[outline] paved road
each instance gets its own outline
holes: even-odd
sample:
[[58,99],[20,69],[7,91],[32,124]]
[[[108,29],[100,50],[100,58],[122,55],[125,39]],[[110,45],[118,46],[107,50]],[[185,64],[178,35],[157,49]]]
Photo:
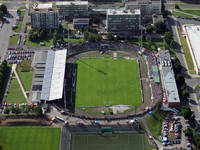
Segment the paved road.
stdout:
[[7,23],[4,23],[3,27],[1,28],[0,29],[0,46],[1,44],[0,49],[0,56],[2,57],[1,61],[4,57],[4,56],[6,53],[8,47],[10,35],[14,34],[13,33],[12,30],[12,26],[15,21],[16,16],[16,14],[17,16],[16,11],[10,11],[10,14],[14,17],[12,18],[7,18]]

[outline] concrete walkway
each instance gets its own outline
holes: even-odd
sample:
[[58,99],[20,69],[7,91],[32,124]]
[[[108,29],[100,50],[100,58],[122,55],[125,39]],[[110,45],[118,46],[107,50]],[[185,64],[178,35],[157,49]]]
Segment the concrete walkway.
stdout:
[[24,88],[22,84],[20,79],[16,70],[17,65],[15,64],[13,64],[12,67],[12,72],[14,73],[17,80],[20,86],[22,92],[26,100],[27,100],[28,97],[27,96]]

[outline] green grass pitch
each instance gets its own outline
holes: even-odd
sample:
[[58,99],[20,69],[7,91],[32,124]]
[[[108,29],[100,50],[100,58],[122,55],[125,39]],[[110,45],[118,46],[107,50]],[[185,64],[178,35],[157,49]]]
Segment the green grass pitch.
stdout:
[[148,141],[145,136],[144,134],[114,134],[110,136],[104,136],[91,134],[89,135],[72,135],[72,150],[152,150],[152,145],[149,145]]
[[117,105],[121,104],[124,105],[128,105],[137,106],[141,104],[141,91],[139,73],[139,66],[136,60],[117,59],[105,58],[82,58],[76,61],[78,67],[77,75],[76,92],[76,107],[95,106]]
[[3,150],[57,150],[59,149],[60,139],[60,132],[61,132],[59,128],[31,127],[1,127],[0,130],[0,145],[2,146]]

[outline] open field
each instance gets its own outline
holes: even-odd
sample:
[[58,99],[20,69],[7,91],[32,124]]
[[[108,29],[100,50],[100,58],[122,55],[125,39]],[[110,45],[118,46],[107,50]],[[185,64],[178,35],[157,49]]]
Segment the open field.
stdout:
[[0,130],[0,145],[2,146],[3,150],[57,150],[59,149],[60,137],[60,130],[59,128],[55,128],[35,127],[1,127]]
[[107,58],[83,58],[76,61],[78,65],[76,89],[76,107],[93,106],[101,106],[120,105],[118,104],[137,106],[141,104],[141,91],[139,73],[139,66],[136,60],[115,59]]
[[9,41],[9,45],[14,46],[12,45],[17,45],[17,44],[19,37],[18,35],[15,35],[11,36]]
[[192,15],[199,16],[200,16],[200,9],[181,9],[181,11]]
[[72,150],[152,150],[153,148],[153,146],[149,145],[148,141],[145,136],[146,135],[140,134],[116,134],[109,136],[104,136],[91,134],[89,135],[73,135],[72,138]]
[[177,27],[181,43],[181,45],[184,51],[184,55],[186,60],[189,71],[191,74],[195,74],[194,67],[194,65],[191,54],[190,53],[189,47],[186,40],[181,34],[182,30],[181,32],[181,27]]
[[194,16],[187,14],[180,12],[182,11],[177,10],[173,10],[172,13],[173,16],[178,17],[191,18]]
[[11,80],[11,84],[9,88],[7,97],[6,98],[6,103],[11,104],[16,104],[25,103],[26,101],[24,96],[22,92],[19,84],[16,78],[14,78]]

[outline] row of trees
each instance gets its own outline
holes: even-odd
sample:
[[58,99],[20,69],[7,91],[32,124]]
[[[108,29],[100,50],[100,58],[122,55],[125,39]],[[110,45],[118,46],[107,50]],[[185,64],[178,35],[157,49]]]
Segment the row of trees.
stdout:
[[0,4],[0,21],[2,21],[4,16],[8,13],[6,5],[2,4],[1,6]]
[[94,33],[87,31],[85,32],[84,33],[84,38],[86,41],[93,42],[101,41],[102,39],[101,35],[97,33]]
[[7,76],[9,69],[9,67],[6,61],[3,61],[1,65],[0,66],[0,97],[3,97],[4,92],[5,88],[5,83],[7,80],[6,81],[7,77]]
[[6,114],[10,114],[10,113],[14,114],[27,113],[31,113],[31,114],[33,113],[39,116],[43,115],[42,114],[42,108],[39,106],[34,106],[34,107],[27,105],[23,105],[25,106],[16,107],[14,106],[10,107],[6,107],[4,110],[5,115]]

